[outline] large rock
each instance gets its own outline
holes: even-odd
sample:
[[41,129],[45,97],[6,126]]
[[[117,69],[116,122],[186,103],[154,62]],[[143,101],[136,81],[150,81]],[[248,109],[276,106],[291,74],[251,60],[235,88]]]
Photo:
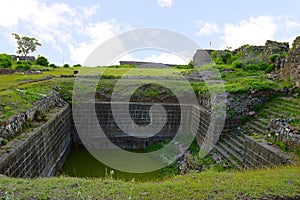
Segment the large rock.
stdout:
[[294,41],[293,45],[285,61],[281,66],[278,72],[279,75],[281,79],[289,79],[293,82],[294,82],[297,87],[300,87],[300,36],[298,36]]

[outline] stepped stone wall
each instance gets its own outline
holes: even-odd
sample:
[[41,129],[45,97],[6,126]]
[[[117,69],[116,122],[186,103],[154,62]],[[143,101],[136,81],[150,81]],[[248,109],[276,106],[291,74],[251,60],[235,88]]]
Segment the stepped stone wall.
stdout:
[[57,113],[52,116],[45,124],[31,132],[25,140],[21,140],[18,142],[14,143],[12,149],[4,154],[0,158],[0,174],[15,177],[36,177],[40,176],[43,177],[56,175],[63,163],[70,148],[71,138],[71,110],[69,106],[65,106]]
[[246,167],[259,167],[274,166],[278,166],[284,164],[288,162],[288,158],[284,155],[282,153],[276,152],[278,151],[274,148],[266,144],[260,142],[260,143],[256,141],[252,138],[248,136],[245,136],[245,146],[243,160],[243,165]]

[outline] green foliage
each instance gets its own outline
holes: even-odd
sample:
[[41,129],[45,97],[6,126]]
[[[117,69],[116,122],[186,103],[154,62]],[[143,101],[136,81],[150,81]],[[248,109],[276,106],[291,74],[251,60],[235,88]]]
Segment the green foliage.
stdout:
[[275,167],[268,169],[261,169],[225,172],[218,172],[211,170],[205,172],[180,175],[161,181],[151,181],[135,183],[132,181],[124,181],[112,179],[88,178],[72,178],[63,176],[47,178],[24,179],[18,178],[4,178],[0,179],[0,191],[3,191],[3,195],[5,199],[166,199],[243,199],[296,199],[300,192],[299,186],[300,182],[300,168],[296,165],[291,166]]
[[236,68],[243,68],[244,67],[244,63],[243,62],[239,60],[235,60],[232,64],[233,67]]
[[195,63],[192,61],[190,61],[188,65],[175,65],[174,68],[177,69],[194,69],[195,67]]
[[215,50],[211,53],[211,57],[213,60],[216,59],[218,51],[217,53],[217,50]]
[[81,64],[76,64],[74,65],[72,66],[74,67],[81,67]]
[[2,141],[1,139],[1,145],[4,145],[2,146],[7,145],[8,141],[7,139],[3,139]]
[[300,157],[300,147],[297,148],[295,154],[296,152],[296,155]]
[[65,64],[64,63],[63,68],[70,68],[70,65],[69,64]]
[[47,119],[45,114],[39,111],[37,111],[35,115],[35,117],[36,121],[41,122],[42,121],[46,121]]
[[218,62],[221,64],[230,64],[231,59],[232,57],[232,53],[229,51],[225,51],[224,53],[220,55],[218,59],[220,60]]
[[158,142],[152,145],[145,148],[145,152],[153,152],[158,150],[162,148],[168,144],[171,140],[172,139],[167,139],[161,142]]
[[13,60],[11,56],[6,54],[0,54],[0,68],[11,68],[12,64],[13,64]]
[[286,52],[281,52],[279,57],[283,59],[287,57],[288,53]]
[[283,151],[287,152],[288,150],[287,145],[282,141],[277,141],[276,143]]
[[[214,62],[219,65],[224,64],[231,64],[235,61],[241,58],[242,54],[240,53],[235,54],[232,52],[228,50],[223,51],[225,52],[220,53],[217,51],[213,51],[211,56]],[[218,54],[218,58],[217,56]]]
[[52,68],[56,68],[58,67],[54,64],[52,63],[48,66]]
[[273,64],[268,64],[270,65],[266,68],[265,72],[268,73],[272,72],[275,68],[275,65]]
[[195,67],[195,62],[194,61],[190,61],[187,66],[187,69],[194,69]]
[[31,66],[29,65],[27,65],[23,63],[19,64],[17,64],[15,68],[17,70],[19,70],[26,71],[31,69]]
[[273,54],[268,57],[269,62],[273,64],[274,63],[275,63],[278,56],[277,54]]
[[101,77],[103,79],[117,79],[121,78],[121,76],[113,75],[102,74]]
[[194,156],[198,155],[200,148],[199,150],[199,146],[195,138],[194,140],[190,146],[189,149],[191,152],[193,156]]
[[125,64],[123,65],[117,65],[107,66],[107,68],[136,68],[136,65],[133,65]]
[[27,62],[27,55],[30,53],[34,52],[38,46],[42,46],[36,38],[32,38],[27,36],[20,36],[16,33],[12,33],[12,34],[15,38],[17,43],[17,49],[16,53],[25,56]]
[[260,63],[255,64],[253,63],[249,63],[245,65],[244,65],[243,69],[246,71],[260,71],[258,70],[263,71],[270,72],[274,69],[274,65],[273,64],[265,63],[267,62],[262,62]]
[[31,61],[27,61],[27,62],[24,60],[20,60],[16,61],[17,66],[19,64],[23,65],[21,64],[26,65],[32,65],[32,62]]
[[43,56],[38,56],[38,57],[35,61],[34,63],[38,65],[45,66],[46,68],[49,64],[49,62],[47,58]]

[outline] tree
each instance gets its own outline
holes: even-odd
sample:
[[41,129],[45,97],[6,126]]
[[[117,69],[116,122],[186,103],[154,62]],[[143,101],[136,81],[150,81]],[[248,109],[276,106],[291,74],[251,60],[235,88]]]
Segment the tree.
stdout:
[[49,64],[49,62],[47,58],[43,56],[40,56],[40,54],[36,60],[35,59],[35,64],[47,67]]
[[69,68],[71,66],[68,64],[64,64],[63,67],[65,68]]
[[0,68],[10,68],[12,66],[13,62],[13,60],[11,56],[6,54],[0,54]]
[[36,38],[32,38],[27,36],[23,36],[21,37],[16,33],[12,33],[12,34],[15,38],[17,41],[17,45],[18,45],[16,53],[25,56],[26,64],[28,63],[27,60],[27,56],[28,54],[33,52],[36,51],[37,46],[42,46]]

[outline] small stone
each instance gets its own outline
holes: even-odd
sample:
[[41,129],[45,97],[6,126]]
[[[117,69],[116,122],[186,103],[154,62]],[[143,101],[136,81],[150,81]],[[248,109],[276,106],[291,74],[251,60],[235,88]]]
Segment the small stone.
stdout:
[[269,145],[273,145],[273,143],[271,142],[266,143]]
[[143,196],[147,196],[149,194],[146,192],[141,192],[140,195]]
[[251,111],[251,113],[250,111],[248,115],[251,116],[255,116],[256,114],[256,112],[255,111]]

